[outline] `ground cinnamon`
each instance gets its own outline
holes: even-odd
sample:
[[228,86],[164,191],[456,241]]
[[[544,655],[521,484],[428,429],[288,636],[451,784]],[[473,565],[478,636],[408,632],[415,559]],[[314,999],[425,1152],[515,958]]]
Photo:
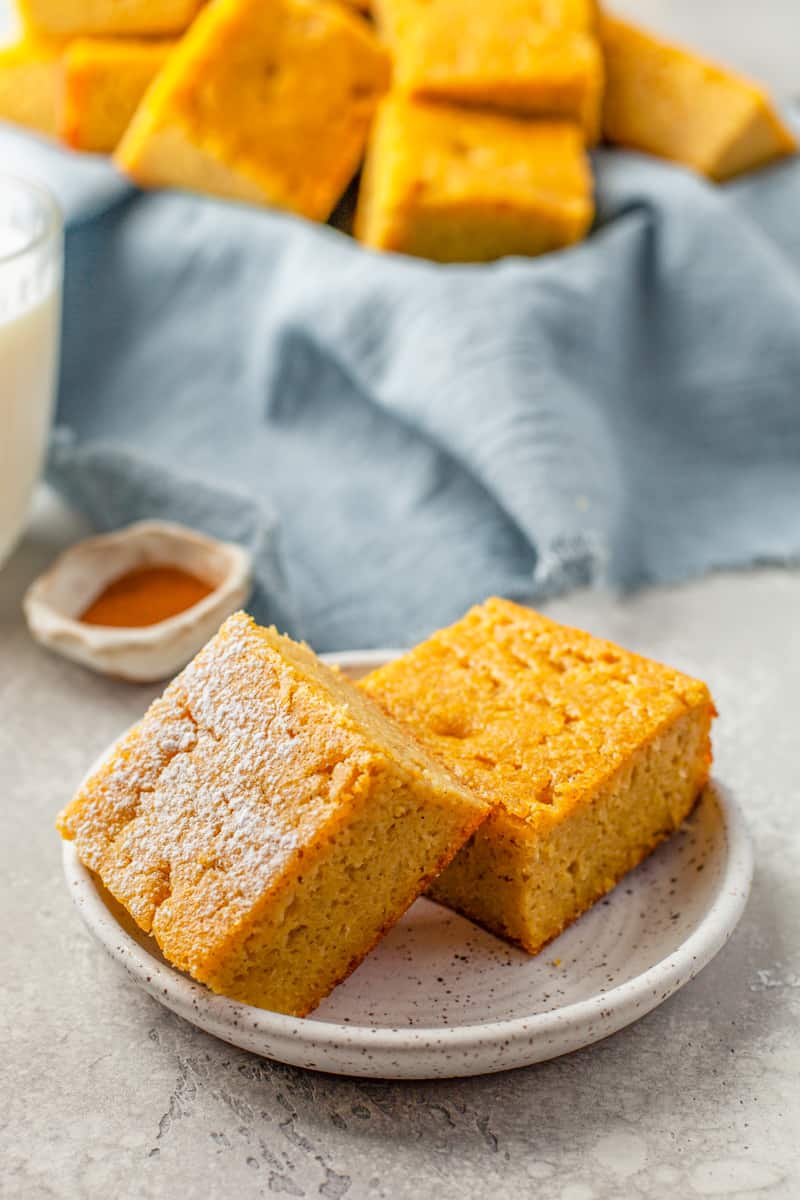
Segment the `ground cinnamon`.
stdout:
[[110,583],[81,615],[80,620],[87,624],[120,627],[137,627],[151,625],[182,612],[204,598],[214,590],[213,586],[180,568],[169,566],[152,566],[134,569]]

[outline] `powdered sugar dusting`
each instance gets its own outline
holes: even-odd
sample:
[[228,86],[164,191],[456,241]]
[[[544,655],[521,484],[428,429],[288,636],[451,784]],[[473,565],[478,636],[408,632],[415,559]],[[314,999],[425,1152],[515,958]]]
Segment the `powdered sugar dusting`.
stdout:
[[355,773],[363,768],[364,752],[351,728],[331,720],[322,700],[265,643],[247,617],[237,613],[170,686],[87,785],[63,819],[64,829],[74,834],[80,854],[142,926],[168,942],[179,927],[200,945],[214,943],[268,890],[277,884],[289,863],[327,821]]

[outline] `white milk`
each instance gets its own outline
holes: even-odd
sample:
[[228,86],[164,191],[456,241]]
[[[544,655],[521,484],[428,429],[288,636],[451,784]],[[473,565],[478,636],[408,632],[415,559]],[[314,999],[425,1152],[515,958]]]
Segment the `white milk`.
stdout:
[[[3,222],[3,213],[0,207],[0,564],[11,550],[25,524],[33,489],[40,474],[53,407],[59,341],[61,262],[60,236],[26,251],[31,235]],[[0,194],[4,185],[0,178]]]

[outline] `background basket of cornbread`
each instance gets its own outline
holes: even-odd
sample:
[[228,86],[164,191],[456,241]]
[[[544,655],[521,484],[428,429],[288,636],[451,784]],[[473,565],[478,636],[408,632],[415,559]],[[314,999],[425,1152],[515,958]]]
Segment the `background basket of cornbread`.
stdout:
[[764,93],[749,81],[631,26],[586,0],[374,0],[373,5],[330,0],[159,0],[19,0],[24,35],[0,54],[0,116],[32,127],[79,150],[113,154],[119,168],[143,187],[177,187],[279,208],[316,221],[327,221],[363,165],[355,218],[355,235],[368,246],[446,261],[483,261],[511,254],[533,255],[574,243],[586,235],[594,217],[589,149],[600,139],[683,163],[714,180],[725,180],[792,152],[796,144]]

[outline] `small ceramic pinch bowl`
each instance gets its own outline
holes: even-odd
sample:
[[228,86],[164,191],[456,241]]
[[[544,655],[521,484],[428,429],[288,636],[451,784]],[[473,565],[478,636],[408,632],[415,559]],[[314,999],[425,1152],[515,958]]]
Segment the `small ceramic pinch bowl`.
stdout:
[[[96,671],[135,682],[155,682],[171,676],[181,669],[216,631],[223,620],[247,602],[252,586],[252,555],[242,547],[210,537],[176,523],[154,520],[137,522],[114,532],[85,539],[65,551],[29,588],[22,603],[30,631],[39,643]],[[134,570],[154,566],[177,567],[212,585],[213,590],[196,604],[155,624],[132,627],[91,625],[78,619],[111,582]]]

